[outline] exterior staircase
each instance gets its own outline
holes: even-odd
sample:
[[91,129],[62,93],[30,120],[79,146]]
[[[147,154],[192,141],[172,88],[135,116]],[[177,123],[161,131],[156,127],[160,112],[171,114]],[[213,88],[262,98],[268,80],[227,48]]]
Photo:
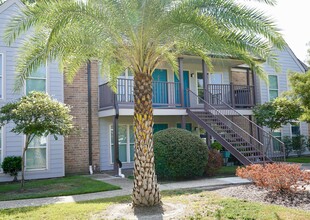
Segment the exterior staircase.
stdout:
[[[189,90],[189,96],[197,98],[195,99],[200,99],[200,103],[204,105],[204,109],[192,108],[188,108],[187,112],[190,118],[192,119],[202,127],[228,151],[244,165],[270,163],[276,161],[284,161],[285,159],[284,144],[278,139],[274,137],[269,133],[246,117],[242,115],[236,110],[220,99],[216,100],[216,104],[211,104],[197,96],[196,94]],[[238,125],[228,117],[233,115],[238,117]],[[251,132],[244,130],[241,125],[246,125],[251,128]],[[205,91],[205,97],[207,94],[207,98],[213,95]]]

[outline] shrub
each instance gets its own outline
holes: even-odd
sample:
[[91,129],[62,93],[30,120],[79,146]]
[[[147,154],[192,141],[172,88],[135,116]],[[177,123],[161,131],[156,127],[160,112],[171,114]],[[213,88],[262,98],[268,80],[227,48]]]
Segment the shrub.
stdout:
[[205,174],[208,176],[214,176],[217,171],[223,166],[223,158],[221,154],[216,150],[214,149],[210,149],[208,153],[208,161],[205,170]]
[[159,178],[166,179],[176,179],[197,177],[203,175],[207,161],[207,157],[208,149],[206,144],[199,137],[195,135],[190,132],[183,129],[173,128],[169,128],[155,133],[154,138],[154,146],[155,160],[156,172]]
[[218,142],[217,143],[216,141],[212,143],[211,146],[212,149],[219,150],[219,151],[223,149],[222,145]]
[[254,182],[255,185],[274,191],[289,192],[295,192],[301,190],[305,190],[305,186],[310,183],[310,172],[305,171],[300,169],[300,165],[296,164],[275,163],[271,164],[261,165],[258,164],[250,165],[242,168],[238,167],[236,171],[236,175],[242,178],[248,179]]
[[22,167],[22,158],[19,156],[9,156],[4,159],[1,165],[2,168],[4,173],[9,174],[9,175],[14,177],[13,181],[17,181],[17,176],[19,171],[21,171]]
[[303,135],[298,135],[294,137],[292,137],[292,147],[293,149],[296,153],[299,158],[303,152],[304,153],[306,149],[307,145],[307,141],[305,136]]

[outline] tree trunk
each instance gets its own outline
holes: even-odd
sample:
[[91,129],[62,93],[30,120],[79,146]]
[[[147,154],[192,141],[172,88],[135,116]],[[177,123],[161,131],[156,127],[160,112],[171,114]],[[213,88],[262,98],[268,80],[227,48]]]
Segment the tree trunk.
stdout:
[[161,200],[155,172],[153,141],[153,124],[152,91],[152,78],[151,74],[135,73],[134,80],[134,132],[135,142],[134,165],[134,184],[132,197],[134,206],[152,206],[160,204]]
[[27,135],[26,134],[26,139],[25,144],[23,149],[22,158],[22,165],[21,180],[21,189],[24,190],[25,178],[24,179],[25,167],[25,154],[29,144],[30,137]]
[[24,181],[25,165],[25,157],[26,149],[27,139],[25,145],[25,147],[24,145],[22,156],[22,166],[21,181],[21,189],[24,190]]

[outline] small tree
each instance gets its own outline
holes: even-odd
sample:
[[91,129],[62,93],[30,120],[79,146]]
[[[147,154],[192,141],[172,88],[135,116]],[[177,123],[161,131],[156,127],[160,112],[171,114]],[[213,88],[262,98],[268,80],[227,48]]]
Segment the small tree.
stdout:
[[[303,112],[303,110],[300,106],[295,100],[286,98],[287,97],[278,97],[272,101],[267,102],[261,105],[256,106],[253,110],[254,117],[256,118],[257,124],[261,125],[262,126],[266,126],[270,128],[270,133],[273,134],[273,132],[277,129],[281,128],[281,126],[292,122],[296,120],[300,117]],[[272,144],[272,136],[270,136],[268,146]]]
[[44,93],[38,92],[32,92],[28,95],[23,97],[19,100],[15,102],[6,104],[1,108],[0,113],[0,124],[4,125],[10,122],[14,122],[15,126],[11,131],[18,134],[23,134],[27,137],[23,148],[22,157],[22,173],[21,184],[22,190],[24,187],[25,156],[25,154],[29,145],[35,136],[41,137],[40,136],[54,135],[54,138],[57,139],[57,135],[67,135],[73,130],[72,117],[69,113],[70,113],[70,108],[64,104],[52,98],[48,95]]
[[289,79],[291,87],[291,91],[290,95],[291,95],[293,99],[298,101],[300,106],[304,109],[304,111],[300,119],[309,123],[310,121],[310,70],[309,70],[305,73],[291,73],[289,77]]
[[261,105],[256,106],[253,110],[254,115],[258,124],[262,126],[266,126],[270,128],[272,133],[277,129],[281,128],[281,126],[296,120],[300,117],[303,112],[303,111],[299,104],[295,100],[286,98],[284,97],[278,97],[272,101],[267,102]]
[[8,174],[13,177],[14,177],[13,182],[15,182],[17,181],[18,171],[19,173],[22,169],[22,158],[19,156],[9,156],[5,158],[1,165],[2,168],[4,173]]

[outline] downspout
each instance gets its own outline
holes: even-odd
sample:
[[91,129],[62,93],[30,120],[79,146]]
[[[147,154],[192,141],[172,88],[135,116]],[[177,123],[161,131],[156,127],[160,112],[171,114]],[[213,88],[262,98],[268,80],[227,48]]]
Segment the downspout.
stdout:
[[91,95],[91,64],[90,60],[88,60],[87,65],[87,74],[88,92],[88,140],[89,158],[89,172],[91,176],[93,173],[93,169],[92,162],[93,164],[92,157],[92,113],[91,108],[92,104]]

